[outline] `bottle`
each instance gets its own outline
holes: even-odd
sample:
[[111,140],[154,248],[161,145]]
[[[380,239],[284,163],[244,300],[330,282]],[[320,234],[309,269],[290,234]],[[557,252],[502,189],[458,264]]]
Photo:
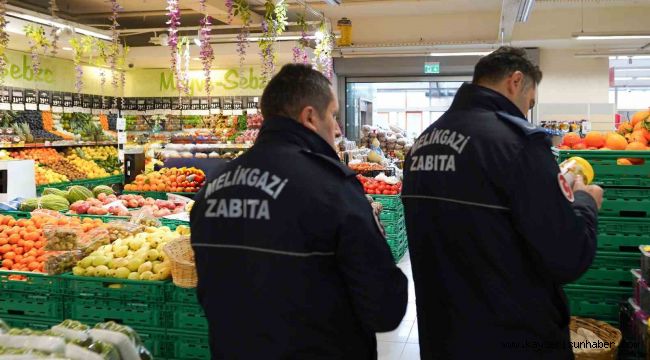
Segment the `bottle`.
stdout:
[[574,183],[577,176],[582,176],[585,184],[589,184],[593,181],[594,177],[594,171],[592,166],[588,161],[581,157],[571,157],[560,164],[561,173],[570,185],[572,188]]
[[345,46],[350,46],[352,43],[352,37],[351,39],[352,31],[352,22],[347,18],[345,17],[337,21],[337,28],[340,33],[340,37],[337,42],[338,47]]

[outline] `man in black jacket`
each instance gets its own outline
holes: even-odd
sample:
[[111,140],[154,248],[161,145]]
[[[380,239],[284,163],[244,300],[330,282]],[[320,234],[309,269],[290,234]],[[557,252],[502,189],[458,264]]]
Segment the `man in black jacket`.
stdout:
[[596,186],[587,186],[579,179],[571,189],[550,152],[551,145],[544,132],[525,120],[525,115],[534,104],[536,88],[542,77],[540,70],[527,59],[523,49],[504,47],[481,59],[476,66],[473,83],[460,88],[449,110],[417,139],[406,160],[403,196],[416,295],[421,359],[573,359],[569,341],[569,315],[562,285],[575,280],[589,267],[595,254],[597,214],[602,198],[602,189]]
[[407,279],[394,263],[386,241],[354,172],[340,162],[334,148],[340,129],[336,120],[338,105],[330,83],[322,74],[305,65],[286,65],[268,84],[260,101],[265,121],[255,145],[241,157],[231,162],[211,179],[198,195],[191,215],[192,243],[195,252],[198,275],[198,297],[209,321],[212,359],[341,359],[360,360],[377,358],[375,332],[390,331],[398,326],[405,312],[407,300]]

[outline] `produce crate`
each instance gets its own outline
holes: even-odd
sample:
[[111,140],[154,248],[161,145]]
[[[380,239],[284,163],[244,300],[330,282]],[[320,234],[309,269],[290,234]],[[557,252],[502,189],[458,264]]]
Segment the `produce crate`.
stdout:
[[631,217],[650,217],[650,188],[605,188],[602,206],[600,213],[601,216]]
[[37,330],[41,331],[50,329],[53,326],[59,324],[62,320],[51,320],[40,318],[21,317],[5,316],[1,316],[0,320],[4,321],[6,324],[14,328],[28,328],[33,330]]
[[619,311],[620,303],[630,297],[633,292],[632,288],[607,287],[601,286],[568,285],[563,288],[567,296],[571,315],[589,318],[593,318],[611,323],[618,323],[619,319]]
[[179,226],[189,226],[190,224],[189,222],[180,220],[169,219],[163,218],[159,218],[160,221],[163,226],[165,226],[169,227],[172,231],[176,229]]
[[599,217],[598,222],[598,234],[597,245],[599,250],[608,251],[612,251],[633,252],[638,253],[638,246],[644,244],[650,244],[650,219],[632,218],[623,218]]
[[189,334],[181,332],[172,331],[168,331],[167,334],[171,342],[169,351],[167,355],[171,358],[187,360],[206,360],[211,358],[208,333],[206,332],[203,336],[199,336],[196,334]]
[[90,188],[101,185],[122,184],[124,183],[124,175],[116,175],[107,177],[92,179],[84,179],[72,181],[37,186],[37,193],[41,194],[44,189],[49,188],[54,188],[64,190],[71,186],[79,185],[80,186],[90,187]]
[[386,222],[382,221],[382,224],[387,235],[388,236],[395,234],[399,234],[405,230],[405,223],[403,219],[395,222]]
[[168,301],[178,303],[192,305],[199,305],[196,292],[196,288],[190,288],[188,289],[179,287],[170,282],[168,290]]
[[105,299],[131,301],[136,301],[158,303],[164,302],[166,298],[166,290],[170,281],[150,281],[134,280],[111,278],[77,276],[67,273],[60,276],[65,282],[65,295],[77,298]]
[[[561,150],[559,153],[559,161],[561,162],[571,157],[576,156],[582,157],[590,163],[594,169],[595,175],[594,182],[605,186],[636,187],[650,187],[650,153],[646,151],[617,151]],[[644,160],[644,163],[639,165],[617,165],[617,160],[623,158],[632,158]]]
[[145,348],[151,352],[155,359],[159,359],[163,358],[167,356],[168,349],[168,338],[164,330],[138,327],[133,328],[138,334]]
[[387,235],[386,240],[396,263],[402,258],[406,251],[408,247],[407,235],[404,228],[401,232],[395,235]]
[[67,317],[91,325],[101,322],[112,321],[135,328],[142,327],[162,327],[164,324],[164,316],[162,304],[137,302],[139,299],[135,298],[131,301],[112,300],[100,299],[83,299],[66,297],[66,301],[68,305],[66,309]]
[[404,216],[404,215],[403,211],[387,211],[385,210],[381,212],[379,217],[382,222],[382,223],[387,222],[395,222],[402,221]]
[[0,271],[0,293],[13,292],[18,292],[34,294],[49,295],[63,295],[63,286],[62,281],[59,276],[53,275],[48,275],[39,273],[12,271]]
[[16,292],[3,291],[0,296],[0,319],[7,316],[14,317],[35,317],[62,321],[64,317],[64,304],[62,296],[58,295],[35,294]]
[[371,195],[374,201],[378,202],[382,204],[385,210],[392,210],[394,211],[403,209],[401,198],[399,195]]
[[187,197],[191,199],[192,198],[197,194],[195,193],[190,193],[184,192],[186,193],[178,192],[147,192],[127,191],[123,191],[122,194],[127,195],[131,194],[136,195],[140,195],[146,198],[150,198],[163,200],[167,200],[167,194],[173,194]]
[[31,212],[15,211],[0,210],[0,215],[7,215],[11,216],[15,219],[27,219],[31,218]]
[[622,253],[598,252],[589,270],[579,279],[574,284],[588,285],[632,287],[634,283],[634,277],[630,272],[631,269],[638,267],[639,261],[639,255],[632,253]]
[[167,322],[166,327],[171,330],[189,332],[195,332],[207,334],[208,332],[208,321],[201,306],[197,305],[177,304],[166,304],[165,309]]

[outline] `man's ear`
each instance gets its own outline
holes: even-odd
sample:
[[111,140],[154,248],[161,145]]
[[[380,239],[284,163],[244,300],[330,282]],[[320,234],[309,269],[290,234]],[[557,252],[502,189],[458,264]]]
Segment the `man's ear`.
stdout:
[[518,94],[524,86],[525,78],[524,74],[520,71],[515,71],[508,79],[508,91],[512,94]]
[[311,106],[306,106],[300,113],[298,121],[304,126],[313,131],[317,130],[316,122],[318,121],[315,108]]

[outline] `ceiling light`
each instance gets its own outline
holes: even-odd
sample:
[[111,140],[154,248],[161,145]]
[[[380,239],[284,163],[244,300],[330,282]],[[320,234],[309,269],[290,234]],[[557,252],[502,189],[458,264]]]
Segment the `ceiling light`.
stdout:
[[650,34],[646,33],[642,34],[636,33],[587,33],[581,32],[572,34],[573,37],[577,40],[619,40],[642,39],[650,39]]
[[[65,24],[43,18],[21,13],[11,11],[7,11],[6,14],[9,16],[48,26],[52,27],[56,27],[62,29],[68,28],[69,26]],[[77,33],[94,37],[105,40],[111,40],[111,37],[108,35],[93,31],[81,28],[74,27],[74,31]]]
[[535,3],[535,0],[521,0],[519,4],[519,6],[516,19],[517,22],[525,23],[528,19]]
[[617,77],[616,76],[615,81],[629,81],[634,79],[631,77]]
[[339,6],[341,4],[341,0],[324,0],[326,4],[334,6]]
[[615,68],[615,71],[626,72],[650,72],[650,68]]
[[639,77],[637,78],[636,79],[636,80],[647,81],[649,81],[650,79],[650,77]]
[[455,56],[484,56],[489,54],[493,51],[476,51],[474,52],[439,52],[431,53],[430,56],[434,57]]
[[73,49],[70,47],[62,47],[62,50],[68,51],[72,51]]

